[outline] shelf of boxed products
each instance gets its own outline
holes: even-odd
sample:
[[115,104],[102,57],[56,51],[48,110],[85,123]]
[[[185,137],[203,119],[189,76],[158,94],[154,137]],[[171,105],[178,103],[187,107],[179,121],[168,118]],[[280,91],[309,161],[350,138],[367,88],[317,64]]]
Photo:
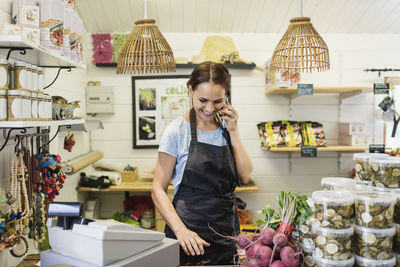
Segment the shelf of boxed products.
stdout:
[[[28,63],[35,64],[45,67],[46,66],[68,66],[82,68],[86,68],[86,65],[82,63],[74,61],[73,59],[63,56],[56,52],[41,46],[36,46],[24,41],[21,36],[8,36],[0,35],[0,47],[4,47],[11,48],[13,47],[18,48],[26,48],[27,57],[32,54],[37,61]],[[18,52],[13,53],[19,53]]]
[[[313,88],[314,92],[314,94],[341,94],[356,93],[360,93],[372,91],[372,87],[350,86],[331,86],[329,87],[315,87]],[[274,88],[269,88],[265,90],[265,94],[284,94],[288,95],[297,94],[297,87],[272,87]]]
[[80,131],[78,130],[83,130],[85,131],[94,129],[87,126],[87,120],[83,119],[74,119],[72,120],[62,120],[40,121],[0,121],[0,128],[24,128],[43,127],[60,126],[64,126],[71,125],[71,130]]
[[[77,189],[78,191],[91,192],[95,191],[106,192],[150,192],[152,189],[152,180],[153,180],[152,176],[139,176],[138,180],[134,182],[123,182],[119,185],[112,185],[108,188],[104,189],[91,188],[78,186]],[[252,180],[250,183],[236,188],[235,192],[257,192],[258,188]],[[174,191],[173,186],[169,184],[168,191],[170,193]]]
[[[331,145],[333,146],[321,147],[317,147],[317,151],[321,151],[340,152],[361,152],[365,151],[369,149],[368,147],[358,147],[339,145]],[[274,152],[299,152],[301,151],[301,147],[274,147],[266,148],[262,147],[263,150],[268,150]]]

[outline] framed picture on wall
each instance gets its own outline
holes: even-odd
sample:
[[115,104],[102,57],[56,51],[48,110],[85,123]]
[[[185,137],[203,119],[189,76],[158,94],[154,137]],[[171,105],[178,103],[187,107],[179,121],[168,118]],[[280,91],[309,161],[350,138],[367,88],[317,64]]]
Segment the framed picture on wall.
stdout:
[[189,110],[189,103],[188,90],[186,84],[190,75],[167,75],[163,76],[144,76],[132,77],[133,128],[133,148],[157,148],[161,139],[162,134],[169,123],[176,118],[182,115]]

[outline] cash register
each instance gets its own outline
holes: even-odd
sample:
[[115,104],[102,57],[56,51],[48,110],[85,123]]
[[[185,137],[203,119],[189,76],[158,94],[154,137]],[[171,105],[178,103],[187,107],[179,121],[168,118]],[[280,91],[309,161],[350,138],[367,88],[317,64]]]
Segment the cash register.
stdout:
[[51,249],[41,252],[40,256],[42,267],[48,267],[59,264],[76,267],[96,267],[100,266],[119,267],[139,267],[152,266],[175,267],[179,265],[179,244],[177,240],[166,238],[165,234],[141,228],[137,226],[112,221],[98,220],[94,221],[88,219],[82,218],[83,206],[81,203],[73,202],[54,202],[49,204],[49,218],[47,223],[49,238]]

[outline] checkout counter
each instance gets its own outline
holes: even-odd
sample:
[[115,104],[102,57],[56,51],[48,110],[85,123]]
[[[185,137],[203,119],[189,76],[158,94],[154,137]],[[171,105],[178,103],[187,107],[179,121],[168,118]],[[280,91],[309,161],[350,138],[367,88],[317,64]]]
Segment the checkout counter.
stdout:
[[83,208],[81,203],[56,202],[50,203],[49,210],[49,217],[57,216],[58,220],[49,218],[47,223],[50,245],[52,249],[41,252],[40,257],[42,267],[48,267],[59,264],[76,267],[96,267],[100,266],[125,267],[155,267],[159,266],[166,267],[175,267],[179,265],[179,244],[177,240],[166,238],[164,233],[157,232],[144,229],[137,226],[125,224],[117,222],[103,221],[93,221],[81,217]]

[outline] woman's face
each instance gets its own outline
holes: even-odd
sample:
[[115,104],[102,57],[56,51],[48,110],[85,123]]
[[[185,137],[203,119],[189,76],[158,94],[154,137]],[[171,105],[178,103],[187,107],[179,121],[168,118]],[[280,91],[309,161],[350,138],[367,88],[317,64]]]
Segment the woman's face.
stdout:
[[193,107],[195,110],[197,115],[202,119],[206,121],[214,120],[214,117],[217,112],[223,108],[226,92],[226,91],[221,85],[215,84],[211,82],[203,82],[197,86],[195,90],[191,90],[193,89],[189,87],[189,91],[192,95],[193,99]]

